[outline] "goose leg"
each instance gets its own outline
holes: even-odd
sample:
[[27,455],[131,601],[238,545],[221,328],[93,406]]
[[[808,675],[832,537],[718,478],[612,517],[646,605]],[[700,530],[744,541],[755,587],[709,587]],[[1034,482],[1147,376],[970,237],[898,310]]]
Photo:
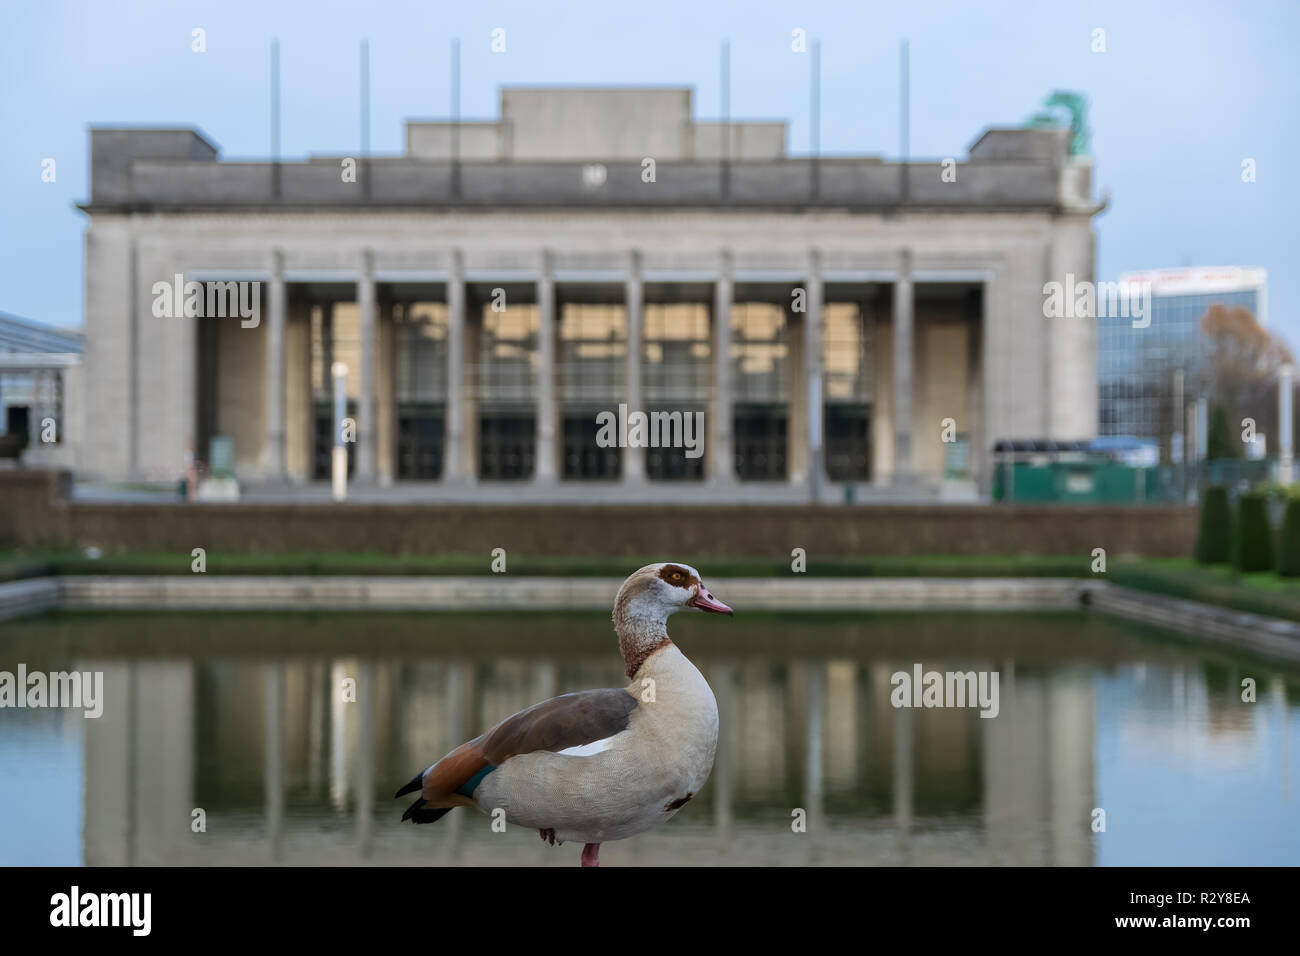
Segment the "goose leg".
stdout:
[[586,843],[581,855],[581,865],[584,867],[599,867],[599,858],[598,858],[600,843]]

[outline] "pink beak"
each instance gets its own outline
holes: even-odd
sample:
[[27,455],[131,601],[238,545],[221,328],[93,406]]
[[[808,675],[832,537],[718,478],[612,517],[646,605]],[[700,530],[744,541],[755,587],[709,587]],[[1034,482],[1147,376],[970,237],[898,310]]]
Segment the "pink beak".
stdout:
[[730,607],[718,600],[701,584],[697,593],[691,604],[702,611],[713,613],[724,613],[728,615],[734,615],[733,611]]

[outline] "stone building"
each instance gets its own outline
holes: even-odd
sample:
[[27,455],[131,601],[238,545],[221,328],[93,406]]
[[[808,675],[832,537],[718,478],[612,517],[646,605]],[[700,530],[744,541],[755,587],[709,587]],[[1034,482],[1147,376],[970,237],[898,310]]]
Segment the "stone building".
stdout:
[[[228,161],[195,129],[92,129],[86,245],[86,473],[109,480],[178,477],[191,447],[202,461],[214,435],[232,438],[237,475],[250,488],[322,489],[333,441],[331,368],[341,362],[357,440],[348,447],[357,491],[380,498],[714,500],[720,488],[744,500],[839,500],[851,483],[858,498],[970,496],[988,489],[991,445],[1002,438],[1089,439],[1098,425],[1095,324],[1043,317],[1044,282],[1094,277],[1090,162],[1069,154],[1067,129],[987,129],[962,161],[888,162],[877,156],[788,157],[784,122],[697,122],[690,89],[503,89],[499,119],[488,122],[407,122],[404,156],[315,156],[296,162]],[[694,452],[674,432],[661,448],[599,441],[598,417],[623,405],[665,427],[703,415],[705,438]]]

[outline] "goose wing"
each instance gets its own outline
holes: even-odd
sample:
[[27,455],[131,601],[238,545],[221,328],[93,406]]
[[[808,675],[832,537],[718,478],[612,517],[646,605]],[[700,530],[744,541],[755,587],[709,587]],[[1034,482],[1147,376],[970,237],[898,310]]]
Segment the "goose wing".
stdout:
[[454,806],[472,804],[474,791],[486,776],[513,756],[540,751],[559,752],[595,744],[627,730],[632,712],[638,705],[638,699],[622,688],[606,688],[566,694],[536,704],[505,719],[483,734],[457,748],[417,776],[396,793],[395,798],[420,789],[421,796],[402,817],[419,823],[435,821]]

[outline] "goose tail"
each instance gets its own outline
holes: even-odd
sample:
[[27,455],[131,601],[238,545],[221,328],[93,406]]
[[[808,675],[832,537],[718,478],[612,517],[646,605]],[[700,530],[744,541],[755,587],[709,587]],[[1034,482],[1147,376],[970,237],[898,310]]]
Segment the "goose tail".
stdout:
[[402,821],[410,820],[416,823],[432,823],[457,806],[474,806],[473,796],[474,790],[486,775],[495,769],[484,757],[479,746],[480,741],[476,739],[461,746],[413,778],[395,793],[394,799],[416,792],[419,798],[405,810]]
[[450,811],[451,807],[435,808],[425,808],[426,799],[420,798],[410,805],[403,814],[402,821],[410,820],[417,824],[425,824],[435,822]]
[[421,789],[423,784],[423,778],[426,771],[420,771],[412,780],[396,791],[394,795],[394,799],[398,798]]

